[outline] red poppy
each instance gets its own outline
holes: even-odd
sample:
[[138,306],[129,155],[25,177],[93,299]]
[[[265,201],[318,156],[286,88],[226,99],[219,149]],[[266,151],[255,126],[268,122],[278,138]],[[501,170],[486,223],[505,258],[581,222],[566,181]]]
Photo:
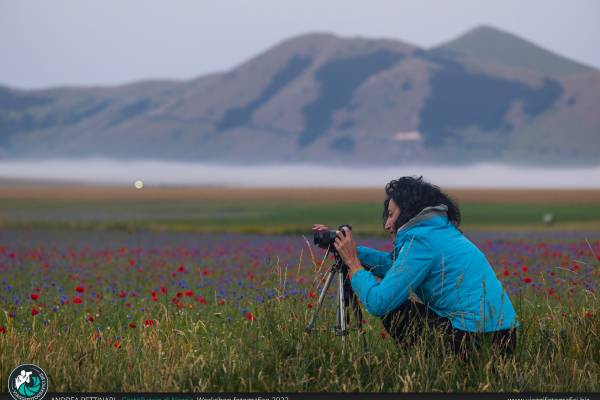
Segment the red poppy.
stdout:
[[224,299],[220,299],[219,301],[219,305],[224,305],[225,304],[225,300]]
[[186,270],[184,266],[182,265],[180,265],[177,271],[181,273],[187,272],[186,271]]
[[504,269],[503,271],[503,275],[506,276],[510,276],[510,271],[508,269]]
[[33,300],[37,300],[39,299],[39,295],[36,293],[32,293],[31,295],[31,299]]
[[202,271],[202,275],[204,276],[208,276],[209,274],[208,268],[207,270],[206,268]]
[[167,291],[166,287],[162,286],[161,285],[160,292],[162,294],[166,294],[167,292]]
[[121,342],[119,340],[115,340],[114,344],[113,342],[113,347],[117,349],[121,348]]
[[245,316],[246,320],[250,321],[254,321],[255,319],[255,318],[252,312],[246,312]]
[[41,290],[41,288],[37,287],[36,286],[33,290],[37,292],[40,292]]
[[317,295],[314,291],[310,291],[309,294],[309,298],[316,298],[317,296]]
[[0,326],[0,332],[1,334],[5,334],[6,332],[6,328],[4,326]]
[[31,311],[31,315],[34,316],[38,314],[39,314],[39,310],[38,310],[35,308],[34,307]]
[[79,293],[83,293],[85,290],[86,289],[82,286],[77,286],[75,290]]
[[89,315],[87,319],[89,322],[93,322],[94,321],[94,317],[90,315],[90,317]]
[[197,302],[201,304],[207,304],[207,299],[206,301],[205,297],[200,295],[196,297]]
[[134,266],[136,265],[136,260],[134,259],[129,259],[129,265],[133,267]]
[[125,298],[127,296],[127,292],[123,291],[120,291],[119,296],[121,298]]
[[100,333],[97,331],[95,331],[91,336],[91,340],[95,342],[96,341],[100,340],[101,338],[101,333]]
[[388,334],[384,331],[382,331],[380,332],[380,336],[382,339],[386,339],[387,335]]
[[76,304],[80,304],[82,303],[82,299],[80,297],[76,296],[75,295],[72,299],[72,303]]
[[307,305],[307,308],[311,309],[313,307],[313,303],[311,302],[310,301]]
[[527,265],[523,265],[521,268],[522,272],[528,272],[528,267]]
[[155,320],[151,319],[147,319],[146,321],[145,319],[144,325],[147,326],[154,326],[156,322]]
[[532,282],[532,278],[530,277],[525,277],[524,279],[523,277],[523,282],[527,284],[531,283]]
[[184,293],[184,295],[188,297],[193,296],[193,291],[191,290],[186,290]]
[[134,328],[136,328],[136,324],[135,323],[131,323],[130,322],[129,327],[133,329]]

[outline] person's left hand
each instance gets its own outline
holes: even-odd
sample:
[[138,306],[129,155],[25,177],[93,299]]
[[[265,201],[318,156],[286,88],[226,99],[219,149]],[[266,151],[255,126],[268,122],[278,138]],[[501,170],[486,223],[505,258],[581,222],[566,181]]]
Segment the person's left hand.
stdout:
[[356,245],[352,235],[352,231],[346,227],[341,227],[345,232],[337,231],[336,234],[336,238],[334,242],[334,246],[340,255],[345,264],[349,267],[350,275],[362,268],[360,261],[358,257],[356,249]]

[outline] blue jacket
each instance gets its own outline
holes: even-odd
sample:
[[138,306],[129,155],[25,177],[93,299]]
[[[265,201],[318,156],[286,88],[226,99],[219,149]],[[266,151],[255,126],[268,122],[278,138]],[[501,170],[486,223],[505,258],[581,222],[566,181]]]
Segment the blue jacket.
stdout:
[[432,310],[440,316],[449,318],[454,328],[472,332],[489,332],[518,326],[514,309],[508,296],[483,253],[446,219],[446,205],[425,208],[417,216],[398,229],[394,243],[394,251],[388,253],[357,245],[358,256],[362,264],[370,267],[371,271],[361,269],[352,276],[351,285],[370,314],[384,316],[400,307],[412,292]]

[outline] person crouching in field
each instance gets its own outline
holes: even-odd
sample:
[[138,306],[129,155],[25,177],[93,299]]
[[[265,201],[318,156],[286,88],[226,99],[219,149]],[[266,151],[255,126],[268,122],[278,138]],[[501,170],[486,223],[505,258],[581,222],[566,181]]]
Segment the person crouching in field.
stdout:
[[[437,187],[419,178],[403,177],[386,184],[383,219],[384,226],[394,241],[394,250],[388,253],[362,246],[356,246],[351,230],[344,227],[345,235],[338,230],[334,246],[349,269],[349,277],[353,289],[368,312],[381,318],[386,331],[399,343],[413,344],[423,333],[424,328],[440,329],[448,346],[457,354],[465,356],[471,348],[479,348],[485,339],[498,346],[505,355],[512,354],[516,344],[516,314],[510,299],[483,253],[458,229],[461,217],[458,205]],[[313,230],[329,229],[323,224],[314,224]],[[421,301],[415,300],[411,293]]]

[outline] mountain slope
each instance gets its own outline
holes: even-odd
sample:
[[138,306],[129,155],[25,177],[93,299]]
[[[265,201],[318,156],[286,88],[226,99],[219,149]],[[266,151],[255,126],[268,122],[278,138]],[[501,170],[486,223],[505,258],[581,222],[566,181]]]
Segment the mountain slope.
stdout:
[[560,76],[589,72],[594,69],[551,52],[510,33],[485,25],[471,30],[457,38],[449,42],[436,47],[432,50],[448,56],[456,55],[469,57],[483,63],[508,66],[551,76]]

